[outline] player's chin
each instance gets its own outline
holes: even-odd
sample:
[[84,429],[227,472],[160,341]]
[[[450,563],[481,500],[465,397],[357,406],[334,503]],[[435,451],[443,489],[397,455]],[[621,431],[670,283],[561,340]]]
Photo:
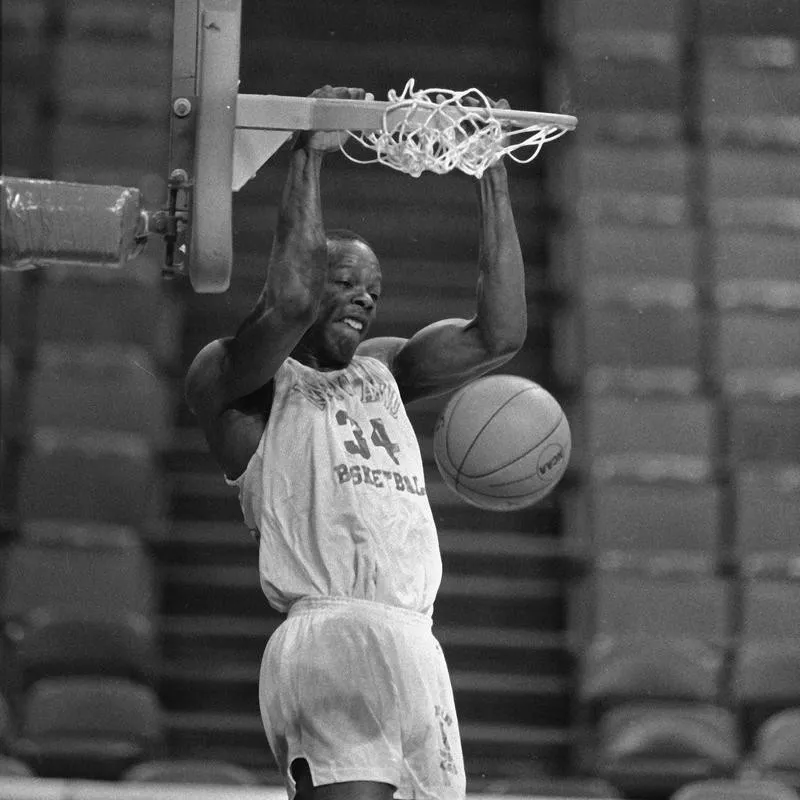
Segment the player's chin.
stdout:
[[370,325],[366,324],[359,330],[344,323],[340,324],[335,332],[335,336],[338,341],[345,343],[354,343],[356,346],[362,342],[366,336]]
[[353,334],[343,333],[330,338],[329,347],[331,351],[331,355],[339,362],[343,364],[349,363],[362,340],[362,336],[353,330]]

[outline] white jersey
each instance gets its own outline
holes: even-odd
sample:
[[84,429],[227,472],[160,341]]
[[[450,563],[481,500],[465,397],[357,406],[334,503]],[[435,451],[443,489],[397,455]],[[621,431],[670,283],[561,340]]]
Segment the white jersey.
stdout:
[[228,483],[237,487],[245,523],[258,537],[260,582],[269,603],[283,613],[300,597],[349,597],[383,603],[430,615],[443,573],[436,529],[426,491],[419,445],[400,398],[397,385],[387,365],[372,357],[356,356],[345,369],[321,373],[289,357],[276,373],[272,407],[263,436],[243,475]]

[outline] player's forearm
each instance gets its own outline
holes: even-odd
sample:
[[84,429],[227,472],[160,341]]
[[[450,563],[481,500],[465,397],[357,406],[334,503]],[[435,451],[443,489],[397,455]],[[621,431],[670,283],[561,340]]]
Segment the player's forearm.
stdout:
[[223,369],[223,403],[255,391],[273,377],[280,364],[290,353],[315,318],[326,278],[327,264],[327,250],[320,206],[319,177],[322,158],[322,152],[297,147],[292,153],[289,171],[281,199],[277,224],[264,287],[257,302],[234,336],[226,342]]
[[297,145],[293,150],[288,173],[279,206],[277,223],[267,269],[265,284],[257,309],[279,308],[288,315],[294,311],[301,315],[312,315],[321,295],[326,276],[327,260],[326,240],[322,215],[320,192],[320,173],[324,153]]
[[513,214],[505,167],[501,164],[487,170],[478,182],[480,217],[479,240],[479,275],[477,323],[488,348],[501,352],[514,352],[523,345],[527,331],[527,303],[525,295],[525,278],[522,254]]

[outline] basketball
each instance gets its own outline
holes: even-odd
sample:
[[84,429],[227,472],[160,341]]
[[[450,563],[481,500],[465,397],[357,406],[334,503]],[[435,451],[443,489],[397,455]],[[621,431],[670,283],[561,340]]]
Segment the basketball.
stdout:
[[557,400],[541,386],[523,377],[510,375],[490,375],[478,379],[461,388],[450,399],[437,420],[434,435],[434,455],[437,466],[446,485],[468,503],[486,510],[509,511],[524,508],[541,500],[557,485],[568,465],[571,449],[571,433],[567,418]]

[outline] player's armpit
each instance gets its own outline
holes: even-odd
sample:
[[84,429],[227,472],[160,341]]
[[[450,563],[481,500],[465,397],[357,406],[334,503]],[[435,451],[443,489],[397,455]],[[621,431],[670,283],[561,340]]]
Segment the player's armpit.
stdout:
[[288,355],[291,347],[303,332],[301,327],[287,342],[278,337],[274,338],[270,347],[255,347],[253,343],[242,342],[236,337],[225,337],[211,342],[198,353],[187,372],[184,387],[187,404],[204,427],[211,425],[227,410],[238,406],[239,402],[249,397],[269,383]]
[[273,383],[269,382],[254,393],[235,404],[228,403],[224,389],[225,352],[229,339],[220,339],[212,342],[200,351],[188,371],[185,386],[186,400],[204,433],[211,452],[228,477],[233,478],[243,473],[261,437],[272,403]]

